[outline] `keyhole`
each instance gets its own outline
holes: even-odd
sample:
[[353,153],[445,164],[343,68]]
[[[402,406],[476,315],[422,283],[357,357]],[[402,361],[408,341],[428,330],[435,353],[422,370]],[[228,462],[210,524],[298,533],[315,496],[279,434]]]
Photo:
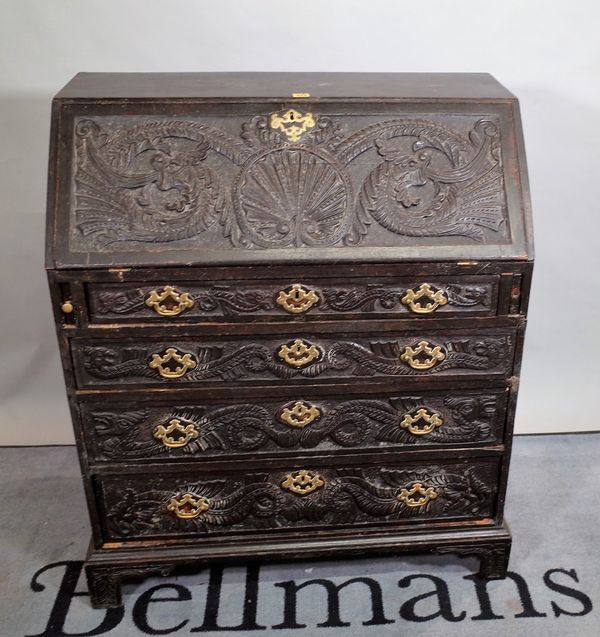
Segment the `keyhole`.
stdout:
[[290,113],[290,121],[294,121],[294,113],[292,113],[294,112]]

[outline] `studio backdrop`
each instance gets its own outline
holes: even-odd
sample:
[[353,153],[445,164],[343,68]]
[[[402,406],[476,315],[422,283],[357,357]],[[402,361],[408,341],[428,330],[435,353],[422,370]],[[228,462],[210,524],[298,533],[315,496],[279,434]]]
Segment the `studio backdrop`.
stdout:
[[490,72],[520,98],[529,168],[536,241],[536,261],[516,427],[517,433],[600,430],[594,415],[595,395],[600,385],[597,356],[600,345],[600,288],[597,274],[600,269],[598,195],[600,129],[600,41],[596,35],[600,10],[593,0],[549,4],[541,0],[483,3],[472,0],[416,2],[381,0],[307,0],[292,9],[280,0],[171,0],[89,0],[85,3],[74,0],[0,0],[0,445],[69,444],[73,441],[43,264],[47,162],[51,98],[77,71],[263,71]]

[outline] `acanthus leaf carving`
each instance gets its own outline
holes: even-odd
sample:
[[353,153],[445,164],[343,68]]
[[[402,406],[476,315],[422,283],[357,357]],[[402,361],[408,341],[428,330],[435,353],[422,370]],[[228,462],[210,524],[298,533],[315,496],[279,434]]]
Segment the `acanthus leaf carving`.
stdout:
[[[368,234],[373,221],[391,233],[411,237],[462,236],[479,242],[486,239],[485,231],[498,232],[507,215],[497,123],[484,119],[477,121],[467,137],[437,123],[414,119],[389,120],[370,125],[343,138],[342,129],[336,118],[290,109],[283,112],[257,116],[242,125],[240,140],[194,119],[169,119],[142,122],[131,128],[101,127],[102,118],[78,120],[76,127],[75,221],[85,245],[103,251],[116,244],[171,243],[206,235],[209,242],[215,240],[215,221],[235,248],[277,248],[358,245]],[[370,160],[371,171],[359,178],[349,166],[359,155],[375,151],[379,160]],[[215,154],[232,164],[229,172],[223,174],[207,159]]]
[[[185,457],[192,455],[214,456],[242,452],[314,449],[319,447],[348,448],[361,446],[400,445],[414,446],[463,444],[498,441],[501,436],[502,414],[496,394],[447,396],[443,400],[414,396],[387,399],[363,399],[343,401],[326,411],[318,402],[296,401],[280,406],[268,406],[249,403],[236,404],[212,409],[200,408],[176,408],[156,414],[147,410],[110,412],[105,410],[90,412],[89,421],[94,434],[90,439],[93,443],[93,455],[106,460],[133,459],[149,459],[160,456]],[[155,427],[174,419],[186,427],[192,425],[199,434],[184,446],[168,448],[155,437]],[[402,425],[408,415],[416,416],[420,409],[438,415],[438,424],[424,435],[415,436]]]
[[[488,484],[492,467],[482,463],[457,472],[451,465],[428,465],[421,468],[362,470],[327,469],[309,470],[238,476],[230,480],[205,480],[181,483],[176,481],[167,489],[160,485],[147,491],[133,487],[104,486],[105,497],[108,501],[107,520],[112,536],[119,538],[150,536],[159,529],[161,533],[205,533],[214,530],[293,527],[298,525],[353,524],[394,521],[401,518],[458,516],[470,517],[489,513],[495,490]],[[180,519],[171,512],[180,505],[182,493],[202,505],[197,511],[185,512]]]

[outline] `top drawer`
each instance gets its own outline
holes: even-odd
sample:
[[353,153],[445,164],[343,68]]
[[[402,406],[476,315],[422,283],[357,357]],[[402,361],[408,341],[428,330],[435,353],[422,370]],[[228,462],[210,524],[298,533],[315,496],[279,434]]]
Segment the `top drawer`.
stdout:
[[146,323],[236,321],[250,317],[254,320],[302,320],[313,316],[321,320],[348,317],[362,317],[422,319],[430,317],[493,316],[499,312],[499,275],[476,276],[393,277],[337,279],[329,278],[303,278],[299,280],[283,279],[214,281],[182,281],[158,280],[153,283],[88,283],[87,290],[89,319],[91,323],[140,322]]

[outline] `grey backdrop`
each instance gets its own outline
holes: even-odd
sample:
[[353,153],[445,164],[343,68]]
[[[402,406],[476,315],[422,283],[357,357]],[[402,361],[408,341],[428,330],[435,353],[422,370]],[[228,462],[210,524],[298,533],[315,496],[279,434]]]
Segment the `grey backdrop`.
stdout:
[[304,71],[489,71],[520,97],[530,171],[537,250],[537,261],[516,428],[519,433],[588,430],[599,429],[593,408],[596,391],[600,388],[597,358],[600,299],[598,280],[598,183],[600,179],[600,40],[597,33],[600,11],[595,0],[573,0],[567,3],[508,0],[498,2],[430,0],[426,3],[395,0],[304,0],[292,4],[278,0],[86,0],[0,0],[0,445],[71,443],[72,437],[43,269],[43,238],[50,99],[77,71],[217,71],[221,70]]

